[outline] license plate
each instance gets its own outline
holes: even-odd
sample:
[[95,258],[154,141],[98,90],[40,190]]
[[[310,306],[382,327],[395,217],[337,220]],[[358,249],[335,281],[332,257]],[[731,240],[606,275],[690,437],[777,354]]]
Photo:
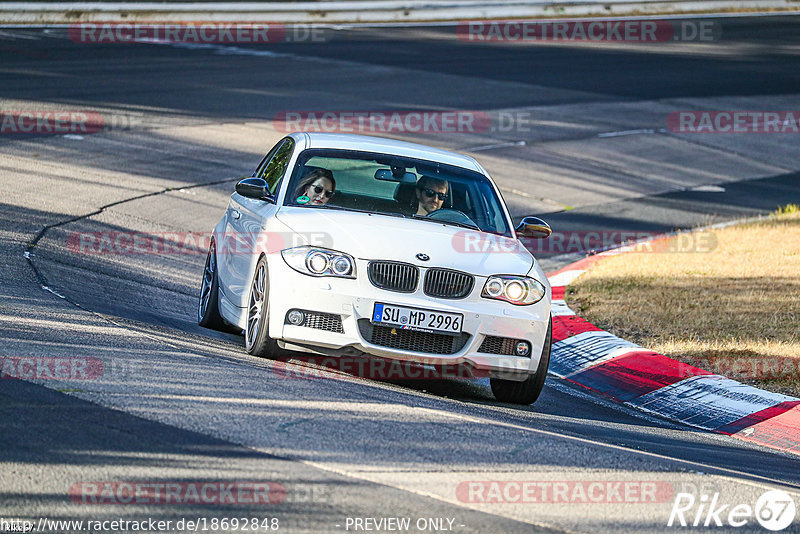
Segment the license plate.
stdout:
[[446,313],[426,309],[412,308],[380,303],[375,303],[372,319],[372,323],[397,327],[404,329],[427,332],[436,332],[452,334],[460,334],[463,322],[463,314]]

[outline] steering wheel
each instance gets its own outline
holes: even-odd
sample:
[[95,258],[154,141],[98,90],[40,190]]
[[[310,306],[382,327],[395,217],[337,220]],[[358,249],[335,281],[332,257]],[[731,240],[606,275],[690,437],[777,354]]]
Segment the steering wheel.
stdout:
[[448,208],[442,208],[429,213],[426,217],[433,219],[469,225],[479,229],[477,224],[465,214],[459,210]]

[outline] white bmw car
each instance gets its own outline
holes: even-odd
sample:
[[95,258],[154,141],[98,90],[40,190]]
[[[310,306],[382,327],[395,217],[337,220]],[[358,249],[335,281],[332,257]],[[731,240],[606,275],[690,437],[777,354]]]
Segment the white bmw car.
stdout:
[[369,356],[428,365],[464,365],[489,375],[493,394],[499,401],[526,404],[534,402],[542,391],[550,357],[552,329],[550,284],[536,260],[519,242],[519,238],[546,238],[551,230],[542,219],[526,218],[515,229],[499,191],[487,172],[471,157],[420,145],[366,136],[301,132],[286,136],[269,151],[252,176],[239,182],[222,219],[214,229],[201,286],[198,324],[212,329],[244,331],[247,352],[270,358],[287,349],[330,357]]

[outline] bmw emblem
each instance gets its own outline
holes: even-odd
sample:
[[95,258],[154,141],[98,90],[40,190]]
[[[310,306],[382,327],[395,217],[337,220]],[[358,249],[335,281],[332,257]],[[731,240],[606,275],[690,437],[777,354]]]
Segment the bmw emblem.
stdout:
[[422,253],[420,253],[416,255],[416,258],[420,260],[421,261],[427,261],[431,258],[426,254]]

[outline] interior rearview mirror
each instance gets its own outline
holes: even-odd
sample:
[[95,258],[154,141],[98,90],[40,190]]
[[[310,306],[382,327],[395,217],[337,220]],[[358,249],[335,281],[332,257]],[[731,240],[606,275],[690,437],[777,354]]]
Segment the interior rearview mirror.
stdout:
[[395,174],[389,169],[378,169],[374,176],[376,180],[387,181],[399,183],[408,183],[415,184],[417,180],[416,174],[409,172],[404,172],[401,174]]
[[517,237],[528,238],[541,239],[549,237],[553,231],[548,224],[539,217],[524,217],[516,229]]

